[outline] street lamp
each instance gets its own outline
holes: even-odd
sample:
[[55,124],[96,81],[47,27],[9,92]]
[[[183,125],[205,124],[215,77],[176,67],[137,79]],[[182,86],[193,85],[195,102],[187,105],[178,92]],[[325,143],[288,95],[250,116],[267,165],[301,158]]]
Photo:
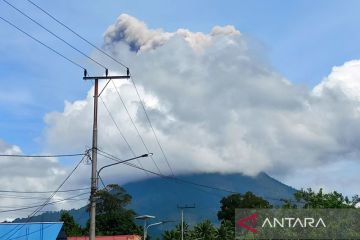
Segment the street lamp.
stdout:
[[[102,182],[100,175],[100,172],[104,169],[112,166],[124,163],[140,158],[149,157],[153,155],[153,153],[147,153],[149,154],[145,154],[135,157],[121,161],[119,161],[115,163],[107,165],[104,166],[99,169],[97,173],[98,179],[99,177]],[[104,186],[106,189],[105,185]]]
[[163,221],[155,223],[154,223],[147,226],[144,230],[144,240],[146,240],[148,231],[149,228],[153,226],[160,225],[166,223]]
[[140,216],[136,216],[135,219],[142,220],[144,221],[144,234],[143,238],[145,238],[142,240],[145,240],[147,232],[147,220],[152,219],[156,218],[154,217],[156,216],[146,215],[142,215]]

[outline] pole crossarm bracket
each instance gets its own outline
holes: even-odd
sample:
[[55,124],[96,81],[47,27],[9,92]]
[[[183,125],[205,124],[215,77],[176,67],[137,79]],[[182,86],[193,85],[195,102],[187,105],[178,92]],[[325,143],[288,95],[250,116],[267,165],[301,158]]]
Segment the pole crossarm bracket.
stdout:
[[105,80],[122,79],[128,79],[131,77],[128,75],[123,75],[119,76],[87,76],[83,77],[83,80],[97,80],[95,79],[101,80]]

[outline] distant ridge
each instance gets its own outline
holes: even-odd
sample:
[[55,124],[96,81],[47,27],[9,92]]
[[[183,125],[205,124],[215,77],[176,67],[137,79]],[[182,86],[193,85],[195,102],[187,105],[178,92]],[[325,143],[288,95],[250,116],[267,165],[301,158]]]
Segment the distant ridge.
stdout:
[[[195,204],[197,207],[186,212],[186,221],[190,224],[194,224],[203,220],[208,219],[218,225],[217,215],[220,205],[221,198],[231,193],[203,188],[160,178],[151,178],[129,183],[122,185],[133,198],[130,208],[134,209],[137,214],[148,214],[156,216],[156,220],[179,220],[179,213],[177,208],[177,204]],[[292,199],[296,189],[286,185],[276,180],[265,173],[260,173],[255,177],[251,177],[240,174],[199,173],[199,174],[182,175],[178,177],[184,180],[217,187],[243,193],[249,191],[268,200],[272,205],[281,205],[280,199]],[[75,220],[81,225],[85,225],[88,218],[88,214],[84,207],[76,210],[70,210],[70,214],[74,216]],[[46,212],[33,218],[32,221],[58,221],[60,217],[60,212]],[[20,222],[26,219],[15,219],[14,222]]]

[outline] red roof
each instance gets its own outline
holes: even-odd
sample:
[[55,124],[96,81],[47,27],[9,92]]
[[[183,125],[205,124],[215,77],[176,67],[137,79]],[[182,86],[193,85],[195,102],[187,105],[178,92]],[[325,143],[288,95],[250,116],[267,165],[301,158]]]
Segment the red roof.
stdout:
[[[96,236],[96,240],[141,240],[141,237],[137,235],[119,235],[115,236]],[[66,239],[71,240],[89,240],[89,237],[87,236],[79,236],[77,237],[69,237]]]

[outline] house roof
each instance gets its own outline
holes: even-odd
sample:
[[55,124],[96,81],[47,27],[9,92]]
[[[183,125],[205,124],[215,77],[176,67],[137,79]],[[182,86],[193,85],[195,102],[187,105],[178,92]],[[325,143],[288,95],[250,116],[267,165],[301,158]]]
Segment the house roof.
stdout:
[[31,240],[56,240],[62,227],[63,223],[61,222],[30,222],[28,223],[0,223],[0,239],[11,239],[24,240],[22,239]]

